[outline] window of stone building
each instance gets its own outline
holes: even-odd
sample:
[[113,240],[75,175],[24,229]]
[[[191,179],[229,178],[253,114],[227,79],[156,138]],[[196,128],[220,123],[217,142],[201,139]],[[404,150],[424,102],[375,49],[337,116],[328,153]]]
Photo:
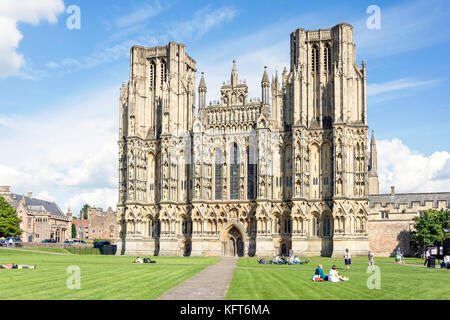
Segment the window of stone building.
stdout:
[[154,88],[156,80],[156,65],[154,60],[152,60],[150,64],[150,70],[149,79],[150,87]]
[[329,43],[328,42],[325,46],[324,57],[324,67],[325,71],[330,72],[331,72],[331,47]]
[[222,150],[218,149],[215,154],[215,199],[217,200],[221,200],[223,192],[222,191],[223,182],[222,179],[223,175],[222,171],[223,165]]
[[318,72],[319,66],[319,50],[316,44],[312,48],[312,72]]
[[166,62],[165,60],[161,60],[161,85],[162,87],[163,83],[167,81],[167,69]]
[[230,176],[230,199],[238,199],[239,193],[239,152],[238,147],[236,143],[235,142],[231,148],[231,152],[230,157],[231,155]]

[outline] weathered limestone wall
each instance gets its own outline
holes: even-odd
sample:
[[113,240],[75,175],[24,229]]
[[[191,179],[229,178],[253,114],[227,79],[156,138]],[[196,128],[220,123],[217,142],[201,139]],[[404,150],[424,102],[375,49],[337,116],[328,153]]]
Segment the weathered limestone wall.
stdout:
[[410,246],[410,239],[409,235],[410,225],[413,224],[412,220],[369,220],[368,224],[369,238],[369,246],[375,256],[386,257],[393,256],[396,251],[399,247],[405,256],[414,255],[413,249]]

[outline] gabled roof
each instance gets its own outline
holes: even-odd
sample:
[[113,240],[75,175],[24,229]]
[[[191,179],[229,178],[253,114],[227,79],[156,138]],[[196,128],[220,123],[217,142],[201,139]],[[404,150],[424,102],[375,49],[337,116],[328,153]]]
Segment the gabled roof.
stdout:
[[20,202],[24,197],[26,207],[31,211],[44,211],[48,212],[53,215],[62,216],[66,216],[55,202],[51,202],[34,198],[29,198],[31,197],[11,193],[11,197],[16,200],[11,203],[13,207],[17,208]]

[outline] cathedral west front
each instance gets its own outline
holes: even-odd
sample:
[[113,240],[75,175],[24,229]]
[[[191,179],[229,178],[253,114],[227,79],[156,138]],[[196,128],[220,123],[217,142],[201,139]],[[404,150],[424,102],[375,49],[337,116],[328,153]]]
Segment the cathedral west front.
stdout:
[[123,85],[120,92],[119,177],[118,219],[121,227],[117,254],[138,255],[208,256],[271,256],[292,253],[299,256],[341,256],[347,247],[355,255],[366,255],[369,248],[368,226],[369,189],[379,187],[369,183],[370,179],[379,179],[368,170],[376,160],[369,155],[366,95],[366,66],[357,64],[352,25],[341,23],[332,28],[309,31],[300,28],[290,34],[290,66],[270,78],[265,67],[261,66],[261,98],[249,98],[247,83],[239,78],[239,61],[230,62],[231,73],[220,89],[221,100],[207,103],[207,75],[202,74],[197,88],[196,83],[196,61],[187,54],[185,44],[170,42],[165,46],[146,48],[137,45],[131,48],[129,83]]

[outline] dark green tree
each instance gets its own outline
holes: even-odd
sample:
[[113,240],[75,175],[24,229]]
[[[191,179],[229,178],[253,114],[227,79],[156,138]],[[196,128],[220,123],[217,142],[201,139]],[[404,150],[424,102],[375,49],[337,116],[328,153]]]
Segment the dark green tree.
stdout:
[[445,232],[445,228],[449,227],[447,219],[449,212],[442,210],[441,211],[430,209],[423,213],[422,217],[416,217],[413,219],[415,222],[414,229],[416,230],[412,232],[412,235],[418,244],[424,249],[428,246],[432,246],[437,244],[441,244],[443,240],[450,238],[450,234]]
[[75,224],[72,223],[72,232],[71,230],[72,234],[72,239],[75,239],[77,235],[76,228]]
[[18,216],[16,210],[2,197],[0,197],[0,237],[7,237],[11,236],[15,237],[20,236],[23,232],[20,227],[21,220]]
[[91,207],[87,204],[86,204],[81,208],[80,213],[80,219],[88,219],[88,209]]

